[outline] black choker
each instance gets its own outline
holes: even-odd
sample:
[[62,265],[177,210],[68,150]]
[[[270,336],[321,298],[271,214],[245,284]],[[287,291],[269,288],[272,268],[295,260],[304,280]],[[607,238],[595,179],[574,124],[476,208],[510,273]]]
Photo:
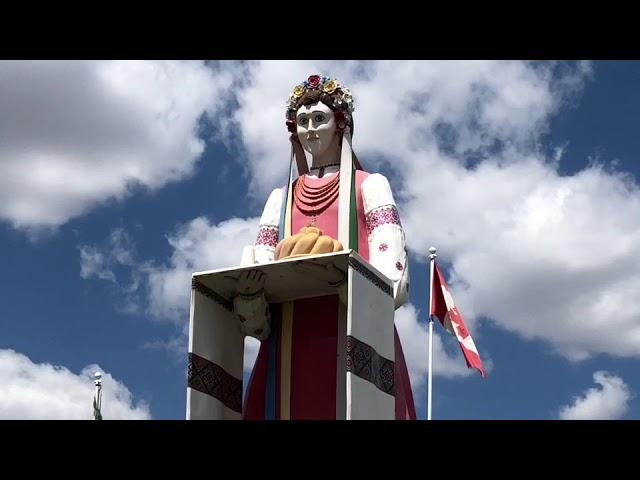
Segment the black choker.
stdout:
[[340,165],[339,161],[338,163],[335,163],[318,166],[312,166],[310,170],[318,170],[330,167],[336,166],[340,166]]
[[317,170],[318,170],[318,178],[323,178],[325,172],[325,168],[337,166],[338,168],[340,165],[340,163],[331,163],[333,164],[328,164],[320,166],[311,167],[310,171]]

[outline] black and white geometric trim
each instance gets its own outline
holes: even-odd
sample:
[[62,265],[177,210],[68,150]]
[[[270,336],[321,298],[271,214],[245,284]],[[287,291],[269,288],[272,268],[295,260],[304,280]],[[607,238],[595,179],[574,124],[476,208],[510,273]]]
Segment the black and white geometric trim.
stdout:
[[369,345],[351,336],[347,336],[346,348],[347,358],[347,371],[351,372],[359,377],[372,383],[380,390],[392,396],[395,396],[395,366],[394,362],[381,356]]
[[242,413],[242,380],[234,377],[228,373],[220,366],[202,357],[190,352],[188,356],[188,386],[193,389],[216,398],[229,408],[235,412]]
[[192,289],[197,291],[210,298],[227,310],[227,311],[232,312],[233,310],[233,304],[217,293],[196,280],[195,278],[192,278]]
[[356,260],[352,256],[349,259],[349,265],[364,277],[389,296],[393,296],[392,290],[391,286],[382,280],[379,276],[362,264]]

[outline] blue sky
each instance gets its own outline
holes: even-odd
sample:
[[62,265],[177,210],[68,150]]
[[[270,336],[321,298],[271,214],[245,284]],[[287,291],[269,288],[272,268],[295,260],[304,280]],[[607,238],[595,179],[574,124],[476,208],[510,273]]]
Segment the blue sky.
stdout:
[[437,325],[434,418],[457,419],[639,418],[640,305],[636,292],[639,285],[640,197],[637,162],[640,140],[635,130],[640,116],[640,62],[269,62],[0,62],[0,130],[0,275],[0,391],[0,418],[87,418],[91,413],[91,371],[105,370],[105,418],[184,419],[186,394],[186,334],[190,272],[237,264],[242,246],[256,238],[258,217],[270,190],[284,181],[288,150],[283,104],[293,86],[313,72],[337,77],[353,91],[356,103],[354,147],[369,171],[383,171],[391,180],[412,255],[410,304],[399,310],[396,319],[412,374],[419,418],[425,417],[427,269],[423,256],[430,244],[437,246],[452,292],[490,372],[486,380],[467,368],[454,340]]

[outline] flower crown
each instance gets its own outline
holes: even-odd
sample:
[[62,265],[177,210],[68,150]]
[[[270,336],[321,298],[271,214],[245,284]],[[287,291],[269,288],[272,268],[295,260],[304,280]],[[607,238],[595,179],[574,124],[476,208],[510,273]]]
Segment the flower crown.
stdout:
[[290,132],[295,133],[295,118],[297,110],[299,106],[300,99],[310,90],[318,90],[320,94],[325,94],[329,96],[332,104],[332,110],[334,110],[338,119],[343,119],[347,124],[352,125],[352,114],[355,109],[354,106],[353,96],[349,90],[341,85],[336,79],[332,79],[328,77],[316,75],[311,75],[307,80],[295,86],[286,104],[287,108],[287,125]]

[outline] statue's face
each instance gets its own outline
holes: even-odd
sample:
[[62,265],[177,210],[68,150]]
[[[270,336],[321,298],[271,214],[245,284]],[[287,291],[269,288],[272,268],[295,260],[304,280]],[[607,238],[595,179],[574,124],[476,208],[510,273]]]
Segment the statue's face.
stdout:
[[296,118],[297,126],[297,132],[300,142],[304,149],[313,155],[320,155],[327,151],[333,144],[337,145],[336,124],[334,112],[328,106],[321,102],[307,106],[303,105],[298,109]]

